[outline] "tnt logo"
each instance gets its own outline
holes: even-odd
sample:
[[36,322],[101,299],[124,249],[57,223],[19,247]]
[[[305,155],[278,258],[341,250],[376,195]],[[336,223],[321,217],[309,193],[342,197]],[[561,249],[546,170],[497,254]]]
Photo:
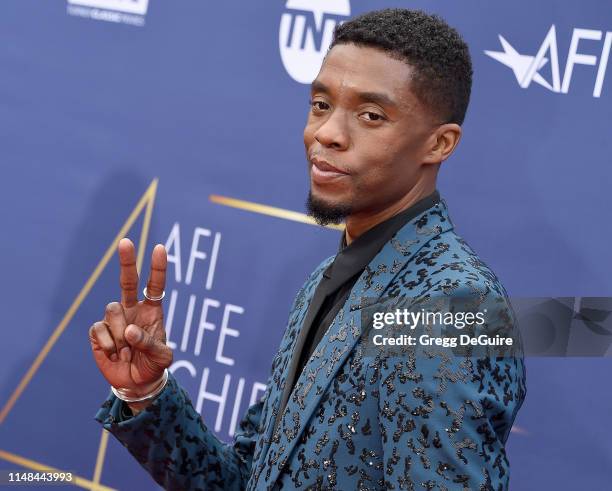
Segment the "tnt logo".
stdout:
[[350,0],[288,0],[286,4],[286,12],[282,14],[279,32],[279,47],[282,62],[289,75],[298,83],[309,84],[316,76],[332,39],[333,31],[336,25],[346,19],[350,14]]
[[[503,51],[495,51],[485,50],[485,54],[489,56],[512,69],[521,88],[528,88],[532,81],[553,92],[560,93],[568,93],[574,68],[577,64],[597,67],[594,84],[593,97],[600,97],[603,85],[612,44],[612,32],[605,32],[597,30],[574,28],[563,76],[561,80],[555,25],[553,23],[535,56],[520,54],[503,36],[498,35]],[[581,53],[579,44],[590,42],[601,42],[601,50],[599,56]],[[550,61],[551,80],[546,80],[539,71]]]

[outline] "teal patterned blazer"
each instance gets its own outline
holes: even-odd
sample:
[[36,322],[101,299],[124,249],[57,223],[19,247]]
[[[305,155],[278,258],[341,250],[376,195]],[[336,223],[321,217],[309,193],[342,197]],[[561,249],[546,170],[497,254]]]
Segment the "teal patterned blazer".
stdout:
[[272,364],[264,395],[245,412],[231,444],[222,443],[207,426],[172,374],[158,399],[135,417],[125,417],[123,402],[110,393],[94,418],[116,437],[161,486],[168,490],[439,490],[502,491],[509,488],[510,469],[505,447],[514,419],[526,395],[524,357],[470,357],[430,355],[385,357],[364,348],[361,311],[366,303],[387,297],[412,297],[467,294],[494,295],[507,300],[507,294],[494,273],[484,264],[466,242],[455,233],[444,199],[404,225],[370,262],[298,377],[275,431],[274,426],[302,324],[317,285],[334,256],[323,261],[303,284],[293,303],[284,335]]

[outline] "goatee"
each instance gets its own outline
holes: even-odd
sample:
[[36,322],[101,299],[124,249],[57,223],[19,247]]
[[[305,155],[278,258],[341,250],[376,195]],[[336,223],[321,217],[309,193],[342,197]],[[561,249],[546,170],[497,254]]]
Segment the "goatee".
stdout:
[[330,204],[313,196],[311,189],[309,192],[306,202],[307,214],[315,220],[317,224],[324,226],[330,223],[337,224],[341,223],[351,212],[351,206],[342,204]]

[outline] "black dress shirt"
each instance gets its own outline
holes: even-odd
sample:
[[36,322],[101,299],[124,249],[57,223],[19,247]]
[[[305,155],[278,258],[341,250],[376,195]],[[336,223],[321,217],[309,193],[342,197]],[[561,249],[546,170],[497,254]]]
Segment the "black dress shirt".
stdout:
[[[440,199],[439,191],[435,190],[432,194],[420,200],[408,208],[371,228],[347,245],[344,232],[341,239],[338,253],[333,261],[323,274],[322,278],[314,293],[306,318],[305,324],[302,328],[308,329],[307,336],[301,352],[295,376],[292,382],[292,389],[299,376],[305,364],[348,297],[352,288],[366,267],[387,242],[391,239],[400,228],[427,209],[435,205]],[[318,309],[310,326],[306,325],[306,321],[314,314],[309,309]]]

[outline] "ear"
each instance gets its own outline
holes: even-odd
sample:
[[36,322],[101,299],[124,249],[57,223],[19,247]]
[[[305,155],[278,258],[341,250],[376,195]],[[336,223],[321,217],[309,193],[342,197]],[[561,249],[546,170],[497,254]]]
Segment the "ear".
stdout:
[[430,138],[431,144],[429,150],[424,159],[423,163],[440,163],[447,159],[452,154],[460,139],[463,132],[460,125],[453,123],[447,123],[439,126],[432,134]]

